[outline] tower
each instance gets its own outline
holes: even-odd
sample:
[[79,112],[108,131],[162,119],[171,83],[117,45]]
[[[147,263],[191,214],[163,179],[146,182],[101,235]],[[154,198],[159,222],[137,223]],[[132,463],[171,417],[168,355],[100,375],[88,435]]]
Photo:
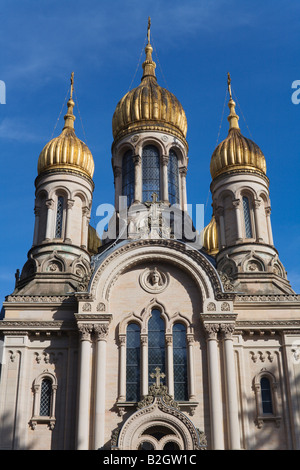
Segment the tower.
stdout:
[[213,203],[213,218],[209,226],[205,230],[206,243],[210,243],[216,257],[218,271],[224,275],[229,276],[234,283],[235,290],[239,292],[257,294],[270,293],[289,293],[293,292],[287,279],[285,269],[280,261],[273,240],[270,214],[271,208],[269,189],[269,181],[266,175],[266,160],[261,150],[256,143],[242,135],[238,122],[238,117],[235,110],[236,104],[232,98],[231,79],[228,73],[229,109],[230,113],[228,117],[229,125],[228,136],[217,146],[212,155],[210,165],[212,179],[211,188]]
[[93,157],[88,147],[76,136],[74,126],[75,117],[73,111],[75,104],[73,100],[74,82],[74,73],[71,78],[70,96],[67,105],[67,112],[64,117],[65,123],[61,134],[47,143],[40,154],[38,161],[38,175],[35,181],[35,223],[33,241],[33,245],[28,254],[28,259],[24,266],[16,285],[15,294],[22,294],[25,290],[28,295],[54,293],[58,295],[74,291],[84,286],[90,274],[90,254],[96,250],[97,238],[97,234],[89,225],[91,207],[94,184],[93,180],[94,164]]

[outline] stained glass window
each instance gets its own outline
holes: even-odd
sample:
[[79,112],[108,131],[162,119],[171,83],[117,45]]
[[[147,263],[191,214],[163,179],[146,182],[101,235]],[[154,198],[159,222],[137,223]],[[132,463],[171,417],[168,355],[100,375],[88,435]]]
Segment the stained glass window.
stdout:
[[[158,309],[154,309],[151,313],[151,317],[148,323],[148,362],[149,384],[155,383],[155,379],[151,378],[150,374],[155,372],[156,367],[159,367],[162,373],[166,374],[165,361],[165,327],[163,319],[161,317],[161,313]],[[165,385],[165,378],[161,379],[161,383]]]
[[174,150],[171,149],[169,153],[168,168],[168,193],[169,201],[171,205],[175,204],[179,204],[179,186],[178,165],[178,161],[177,156]]
[[55,234],[55,238],[60,238],[62,237],[63,217],[63,213],[64,199],[62,196],[58,196],[57,203],[56,221]]
[[140,328],[136,323],[132,323],[127,326],[126,349],[126,400],[135,402],[139,400],[140,396]]
[[40,416],[50,416],[51,405],[52,387],[52,381],[49,379],[43,379],[41,383],[41,387],[40,408]]
[[175,323],[173,327],[173,353],[174,375],[174,396],[175,400],[179,400],[184,401],[188,400],[187,379],[187,359],[186,336],[186,329],[184,325],[179,323]]
[[261,388],[262,405],[263,413],[265,414],[269,414],[273,412],[272,403],[272,396],[270,382],[268,378],[266,377],[262,377],[260,382]]
[[134,199],[134,181],[135,175],[134,177],[135,172],[132,151],[128,150],[123,156],[122,167],[122,195],[127,197],[127,205],[130,206]]
[[142,192],[143,202],[150,201],[152,200],[152,194],[156,193],[158,197],[157,199],[160,200],[160,162],[159,153],[156,147],[151,145],[143,147],[142,158],[142,182],[143,180]]
[[245,230],[245,234],[246,238],[252,238],[252,233],[251,218],[250,209],[249,198],[245,196],[243,196],[243,210],[244,216]]

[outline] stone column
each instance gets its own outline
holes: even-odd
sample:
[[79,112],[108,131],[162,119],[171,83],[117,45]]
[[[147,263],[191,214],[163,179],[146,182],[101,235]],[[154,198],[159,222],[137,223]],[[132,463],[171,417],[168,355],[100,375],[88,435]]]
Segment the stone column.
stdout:
[[169,203],[168,184],[168,165],[169,157],[167,154],[166,156],[162,156],[161,162],[162,160],[162,198],[163,202],[167,204]]
[[53,221],[54,215],[54,200],[52,199],[48,199],[47,201],[46,199],[47,214],[47,218],[46,229],[45,238],[47,241],[53,238],[54,232],[54,219]]
[[189,387],[189,399],[191,400],[195,399],[195,390],[194,369],[194,356],[193,351],[194,337],[191,333],[187,335],[188,355],[188,371],[189,381],[188,379]]
[[147,336],[143,335],[141,335],[141,352],[142,374],[141,393],[142,397],[146,396],[148,393],[148,340]]
[[224,216],[224,210],[223,206],[218,206],[216,209],[216,216],[219,223],[220,244],[220,248],[224,248],[226,245],[225,231]]
[[40,212],[41,208],[39,206],[35,206],[34,210],[35,218],[34,234],[33,241],[33,246],[35,246],[38,244],[39,236],[39,228]]
[[223,417],[222,403],[221,382],[219,362],[218,341],[217,336],[219,329],[219,324],[214,324],[208,323],[204,325],[207,335],[208,366],[209,385],[210,403],[211,434],[212,446],[212,450],[224,450],[224,440]]
[[256,241],[258,242],[262,242],[263,240],[261,236],[260,229],[259,210],[261,203],[261,201],[257,199],[255,199],[254,202],[254,209],[255,225]]
[[242,241],[243,237],[242,233],[241,218],[241,211],[240,206],[241,208],[241,203],[240,199],[236,199],[232,201],[232,203],[235,209],[236,219],[236,225],[237,237],[237,241]]
[[66,208],[66,212],[65,231],[65,241],[69,243],[71,243],[71,223],[72,209],[75,201],[70,199],[68,200],[67,201]]
[[91,356],[91,339],[92,325],[88,324],[79,324],[78,327],[80,335],[80,359],[79,382],[79,397],[78,412],[77,435],[77,450],[89,450],[89,416],[90,394],[90,386],[91,366],[90,362]]
[[167,356],[167,380],[168,392],[173,398],[174,396],[174,376],[173,355],[173,340],[172,335],[167,335],[165,339],[166,340]]
[[235,362],[233,346],[233,339],[232,334],[234,331],[234,324],[229,324],[225,323],[221,325],[221,330],[223,334],[225,363],[225,376],[227,403],[227,418],[229,434],[230,450],[236,450],[240,449],[240,431],[238,411],[238,404],[237,381],[235,367]]
[[179,169],[179,170],[181,185],[181,206],[182,210],[186,210],[187,202],[186,180],[187,171],[187,167],[183,167]]
[[119,380],[119,392],[118,401],[125,401],[126,399],[126,336],[124,335],[120,335],[119,338],[119,361],[120,365]]
[[141,203],[142,201],[142,159],[140,155],[134,155],[133,158],[135,172],[134,177],[134,203]]
[[81,248],[82,248],[86,249],[88,245],[88,234],[89,216],[90,212],[88,207],[86,206],[82,208],[82,219],[81,238]]
[[97,347],[96,350],[96,365],[95,394],[94,438],[94,449],[98,450],[103,448],[105,441],[105,401],[106,379],[106,343],[108,331],[108,324],[97,324],[93,327],[96,334]]
[[267,224],[268,236],[269,240],[269,244],[273,246],[274,245],[272,232],[271,221],[270,215],[271,213],[271,207],[269,206],[265,208],[266,218]]
[[115,207],[116,211],[119,211],[119,198],[122,194],[122,168],[120,167],[115,167],[113,168],[114,176],[115,196]]

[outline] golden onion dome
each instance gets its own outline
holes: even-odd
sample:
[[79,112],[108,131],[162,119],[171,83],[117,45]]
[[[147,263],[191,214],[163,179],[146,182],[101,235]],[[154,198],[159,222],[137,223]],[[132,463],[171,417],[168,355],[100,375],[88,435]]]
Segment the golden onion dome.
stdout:
[[217,227],[215,217],[213,216],[209,224],[203,229],[202,234],[202,240],[203,246],[207,253],[213,256],[217,254],[219,252],[218,241]]
[[143,74],[140,85],[127,93],[118,103],[113,116],[112,125],[114,141],[129,133],[146,130],[157,130],[169,133],[174,134],[180,138],[185,139],[187,131],[187,119],[183,107],[175,96],[166,89],[158,85],[155,73],[156,64],[152,59],[152,53],[153,49],[150,43],[150,23],[148,23],[148,43],[145,48],[146,58],[143,64]]
[[211,175],[213,179],[222,174],[233,170],[242,171],[253,170],[265,175],[266,173],[266,163],[265,158],[261,150],[256,143],[242,135],[238,123],[238,117],[235,112],[235,103],[232,98],[230,83],[230,76],[228,73],[228,83],[230,99],[228,104],[230,111],[228,118],[230,125],[228,136],[218,145],[214,151],[211,159],[210,168]]
[[75,133],[74,126],[75,117],[73,113],[73,109],[75,104],[72,98],[73,88],[73,75],[72,73],[71,82],[71,93],[70,98],[67,104],[68,109],[67,113],[64,117],[65,121],[64,127],[60,135],[47,143],[40,154],[38,161],[38,175],[46,171],[55,169],[68,171],[71,170],[92,178],[94,171],[94,162],[93,157],[87,145],[78,138]]

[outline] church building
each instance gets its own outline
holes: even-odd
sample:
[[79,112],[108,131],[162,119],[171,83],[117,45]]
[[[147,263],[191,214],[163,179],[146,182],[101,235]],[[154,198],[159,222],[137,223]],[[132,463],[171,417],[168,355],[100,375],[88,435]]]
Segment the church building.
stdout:
[[0,329],[3,351],[0,382],[0,450],[162,450],[169,451],[234,450],[300,450],[300,296],[293,291],[273,241],[269,187],[265,157],[257,144],[242,135],[231,90],[231,79],[228,74],[228,135],[215,149],[210,159],[212,210],[212,220],[200,233],[196,231],[187,211],[186,175],[188,168],[187,117],[181,103],[172,93],[157,83],[149,23],[141,83],[119,100],[112,118],[112,167],[115,189],[114,213],[102,234],[90,225],[94,185],[94,158],[87,145],[76,136],[73,73],[63,131],[44,146],[38,159],[35,186],[35,220],[33,242],[22,270],[16,277],[15,290],[5,298]]

